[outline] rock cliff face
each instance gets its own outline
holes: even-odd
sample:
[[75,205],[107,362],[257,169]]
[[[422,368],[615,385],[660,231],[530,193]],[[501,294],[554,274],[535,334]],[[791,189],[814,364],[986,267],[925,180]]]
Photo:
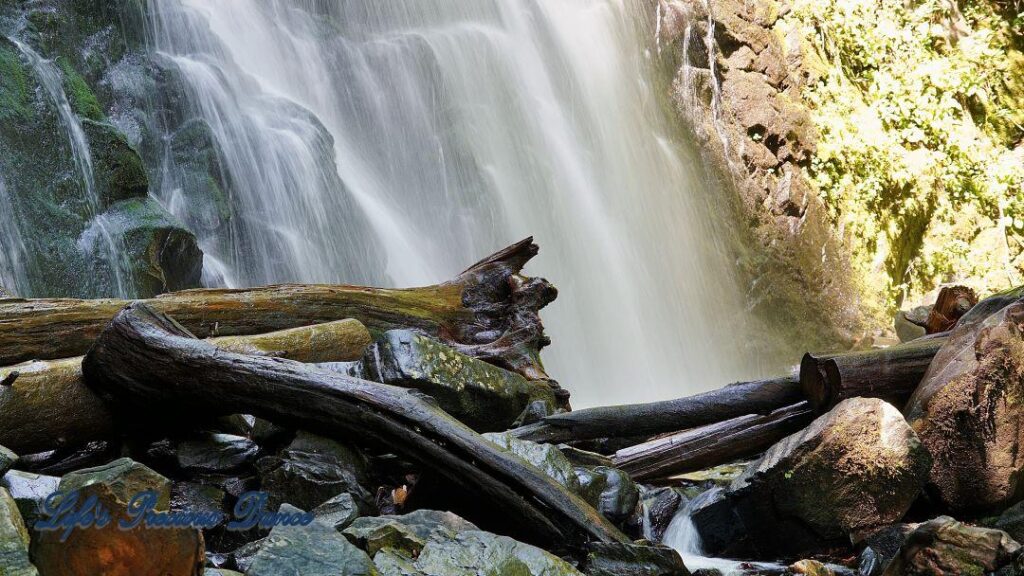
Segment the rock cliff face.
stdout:
[[739,262],[752,280],[754,301],[767,316],[787,325],[810,347],[852,343],[862,329],[858,315],[860,301],[851,281],[849,261],[830,226],[827,211],[815,187],[802,173],[815,151],[818,134],[800,92],[813,79],[816,62],[797,37],[784,35],[775,29],[782,6],[777,2],[661,0],[657,6],[659,54],[676,73],[672,87],[673,104],[695,135],[725,189],[735,193],[735,209],[747,226],[747,247]]
[[753,281],[755,301],[771,314],[780,315],[801,334],[823,325],[822,343],[853,342],[888,331],[892,312],[905,301],[915,302],[944,282],[967,284],[982,295],[1020,283],[1024,265],[1024,170],[1020,105],[1024,92],[1021,20],[1005,2],[985,1],[961,7],[943,0],[924,0],[911,6],[892,1],[770,0],[763,2],[683,0],[658,0],[656,43],[661,62],[674,76],[671,92],[674,105],[695,134],[750,231],[749,253],[740,260]]
[[143,57],[139,6],[131,1],[105,2],[49,0],[41,2],[0,2],[0,212],[0,224],[10,263],[0,258],[0,275],[13,293],[20,296],[146,296],[200,285],[203,256],[192,233],[151,196],[151,183],[160,177],[155,162],[147,166],[142,157],[158,158],[153,149],[164,139],[151,120],[150,108],[163,100],[158,94],[176,92],[163,85],[159,66]]

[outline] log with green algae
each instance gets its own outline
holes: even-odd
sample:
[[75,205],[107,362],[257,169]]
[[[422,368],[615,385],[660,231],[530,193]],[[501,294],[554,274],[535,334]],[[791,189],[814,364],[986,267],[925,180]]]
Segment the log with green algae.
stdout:
[[[21,454],[35,453],[110,438],[115,435],[115,413],[83,383],[81,356],[67,359],[32,361],[0,369],[0,446],[5,446]],[[360,358],[371,340],[368,330],[359,321],[348,319],[334,322],[258,335],[215,338],[210,341],[222,350],[260,356],[273,356],[307,362],[351,361]]]
[[[198,337],[247,335],[350,318],[359,320],[372,330],[382,331],[397,328],[412,328],[437,338],[460,352],[520,373],[531,380],[548,379],[539,357],[539,350],[548,343],[538,311],[556,298],[557,290],[544,279],[521,276],[522,267],[540,250],[530,237],[479,261],[450,282],[420,288],[392,289],[342,285],[281,285],[244,289],[197,289],[168,294],[144,301],[149,307],[172,316]],[[0,366],[32,359],[55,359],[84,354],[107,323],[130,302],[123,300],[33,299],[9,299],[0,302]]]

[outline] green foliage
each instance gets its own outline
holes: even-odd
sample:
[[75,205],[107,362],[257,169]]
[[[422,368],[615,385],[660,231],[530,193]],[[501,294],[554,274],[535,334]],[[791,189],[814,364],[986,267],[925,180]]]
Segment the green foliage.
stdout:
[[822,59],[831,63],[804,91],[820,134],[817,153],[807,171],[820,188],[834,220],[852,249],[855,263],[869,291],[884,287],[883,306],[897,306],[905,296],[918,297],[942,281],[966,282],[985,292],[1024,281],[1024,149],[1020,149],[1024,111],[1019,104],[1024,98],[1024,59],[1013,47],[1013,27],[1020,23],[1004,21],[994,7],[982,1],[961,9],[944,0],[923,0],[909,4],[901,0],[797,0],[784,22],[820,50]]
[[78,115],[91,120],[102,121],[105,115],[95,95],[85,80],[72,66],[69,60],[63,56],[56,60],[63,73],[65,89],[72,107]]
[[29,87],[27,76],[17,53],[6,46],[0,46],[0,122],[16,118],[27,118],[31,115]]

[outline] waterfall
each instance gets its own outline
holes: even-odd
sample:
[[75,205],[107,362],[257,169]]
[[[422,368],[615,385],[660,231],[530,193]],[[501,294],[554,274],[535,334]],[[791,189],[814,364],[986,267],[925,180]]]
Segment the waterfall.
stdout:
[[[125,298],[134,296],[134,287],[125,274],[126,266],[123,239],[110,233],[105,221],[100,215],[102,208],[101,200],[96,189],[92,159],[89,143],[80,119],[72,108],[64,88],[63,76],[53,62],[44,58],[25,42],[13,37],[10,39],[24,55],[39,83],[56,110],[60,126],[71,151],[73,162],[77,169],[85,195],[91,222],[77,243],[80,251],[100,258],[106,265],[112,278],[115,293],[110,295]],[[26,277],[22,271],[19,277],[23,283]]]
[[[208,258],[204,277],[209,283],[239,285],[286,281],[370,282],[406,286],[446,280],[481,256],[530,234],[536,237],[542,253],[530,269],[553,280],[562,296],[543,313],[553,345],[544,355],[550,372],[575,394],[577,406],[675,397],[714,387],[750,373],[754,364],[744,351],[743,300],[732,276],[722,228],[697,155],[673,136],[658,100],[645,43],[654,35],[643,26],[651,17],[631,0],[393,0],[234,0],[151,0],[146,34],[154,56],[181,73],[193,114],[210,128],[235,215],[225,229],[197,233]],[[181,180],[170,165],[156,195],[166,207],[187,223],[202,219],[181,199]]]
[[682,558],[686,566],[691,572],[701,570],[717,571],[723,576],[742,576],[749,573],[766,574],[776,573],[780,574],[789,573],[783,565],[761,562],[749,562],[709,557],[705,556],[700,535],[692,519],[692,512],[709,500],[714,498],[721,492],[721,488],[713,488],[697,496],[688,502],[676,513],[665,532],[662,543],[676,550]]
[[0,286],[7,289],[16,295],[27,293],[28,289],[25,257],[27,253],[20,231],[18,223],[18,214],[15,210],[15,206],[8,193],[2,174],[0,174]]

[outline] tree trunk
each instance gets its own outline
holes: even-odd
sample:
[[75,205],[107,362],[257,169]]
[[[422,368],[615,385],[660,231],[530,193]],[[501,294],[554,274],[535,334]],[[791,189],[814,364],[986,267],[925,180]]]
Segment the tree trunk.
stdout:
[[[108,438],[114,434],[114,416],[106,405],[82,382],[82,357],[30,362],[0,369],[0,418],[0,444],[20,454],[31,454]],[[359,359],[370,340],[369,332],[360,322],[351,319],[259,335],[216,338],[209,340],[221,349],[263,356],[274,356],[309,362],[349,361]]]
[[820,414],[827,411],[843,400],[854,397],[871,397],[885,399],[900,409],[921,381],[933,358],[947,338],[946,334],[938,334],[887,348],[834,355],[815,356],[807,353],[800,363],[800,385],[807,399]]
[[495,504],[514,528],[534,543],[580,546],[587,541],[628,542],[628,538],[583,501],[537,469],[499,449],[416,393],[325,371],[289,360],[247,356],[224,352],[205,342],[196,339],[177,323],[142,304],[133,304],[116,316],[86,356],[83,366],[86,381],[107,400],[123,407],[119,413],[132,414],[143,425],[151,426],[156,417],[188,422],[194,419],[242,412],[335,438],[354,439],[381,446],[448,480],[456,488],[478,495],[482,504]]
[[[247,289],[198,289],[168,294],[144,301],[153,309],[171,315],[198,337],[249,335],[349,318],[360,320],[371,330],[414,328],[439,339],[463,353],[515,371],[531,379],[548,379],[539,358],[539,350],[548,343],[537,311],[555,299],[558,291],[545,280],[520,276],[521,269],[539,250],[530,237],[482,260],[449,282],[421,288],[389,289],[339,285],[281,285]],[[123,300],[29,299],[0,299],[0,366],[29,360],[66,358],[84,354],[110,319],[129,303]]]
[[618,451],[613,458],[613,465],[628,473],[637,481],[661,479],[687,472],[706,469],[759,453],[789,435],[800,430],[813,420],[814,413],[806,401],[773,411],[766,415],[747,415],[657,438],[635,446]]
[[555,443],[613,437],[652,436],[715,423],[750,414],[767,414],[775,410],[802,401],[803,397],[796,374],[773,379],[734,384],[717,390],[680,399],[644,404],[591,408],[550,416],[536,423],[518,428],[512,432],[516,437],[533,441]]

